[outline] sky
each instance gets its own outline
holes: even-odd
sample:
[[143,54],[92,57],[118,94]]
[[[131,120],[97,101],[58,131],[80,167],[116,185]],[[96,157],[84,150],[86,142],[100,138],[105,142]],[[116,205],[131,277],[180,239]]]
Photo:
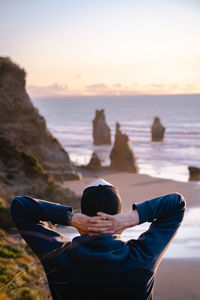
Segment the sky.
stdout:
[[8,56],[15,62],[25,69],[27,73],[26,83],[29,94],[33,97],[43,97],[89,95],[124,95],[147,94],[169,94],[200,93],[200,0],[194,0],[72,0],[0,0],[0,56]]

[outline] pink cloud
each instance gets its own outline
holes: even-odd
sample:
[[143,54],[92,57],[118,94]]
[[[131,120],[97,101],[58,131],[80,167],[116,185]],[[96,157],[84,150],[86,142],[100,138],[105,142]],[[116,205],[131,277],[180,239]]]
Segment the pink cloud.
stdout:
[[28,85],[27,88],[28,94],[33,98],[43,98],[59,96],[72,95],[74,94],[74,90],[73,92],[67,85],[61,85],[57,83],[54,83],[54,84],[46,86],[42,86]]
[[83,76],[80,74],[76,74],[75,77],[75,79],[79,79]]
[[114,91],[107,85],[103,83],[97,83],[95,84],[87,85],[84,90],[84,94],[95,95],[112,95]]
[[157,94],[190,93],[188,92],[195,93],[200,93],[200,86],[189,84],[175,84],[151,83],[141,84],[143,83],[135,83],[131,86],[126,86],[120,83],[116,83],[111,85],[108,85],[102,82],[100,83],[96,83],[88,85],[81,89],[72,89],[66,85],[61,85],[57,83],[47,86],[39,86],[31,85],[27,86],[27,90],[29,94],[32,98],[44,98],[66,96],[108,96],[115,95],[119,96],[128,95],[151,94]]

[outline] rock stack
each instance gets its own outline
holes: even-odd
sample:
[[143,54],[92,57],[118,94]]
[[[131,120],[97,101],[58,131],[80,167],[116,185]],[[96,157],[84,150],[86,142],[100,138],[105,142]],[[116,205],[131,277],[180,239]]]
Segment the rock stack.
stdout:
[[152,142],[158,142],[163,141],[164,137],[165,129],[161,123],[160,119],[159,117],[155,117],[154,120],[153,124],[151,128]]
[[71,162],[68,154],[56,139],[52,135],[47,128],[45,120],[39,113],[37,109],[33,105],[25,89],[25,71],[15,64],[8,58],[4,58],[0,57],[0,135],[13,143],[22,152],[26,152],[36,157],[44,171],[52,174],[57,179],[79,179],[81,178],[80,174],[75,172],[74,168]]
[[138,171],[138,167],[136,163],[135,157],[131,146],[130,143],[129,137],[121,132],[119,123],[116,123],[116,130],[114,146],[113,147],[110,154],[111,166],[111,168],[115,169],[119,171],[123,171],[137,173]]
[[106,122],[105,116],[104,109],[100,110],[96,110],[96,114],[94,119],[93,122],[93,141],[95,145],[111,144],[111,136],[110,129]]
[[98,156],[95,152],[93,152],[90,160],[87,166],[85,167],[88,169],[96,171],[101,169],[101,162]]
[[194,181],[200,181],[200,168],[195,167],[191,166],[188,167],[189,171],[189,180]]

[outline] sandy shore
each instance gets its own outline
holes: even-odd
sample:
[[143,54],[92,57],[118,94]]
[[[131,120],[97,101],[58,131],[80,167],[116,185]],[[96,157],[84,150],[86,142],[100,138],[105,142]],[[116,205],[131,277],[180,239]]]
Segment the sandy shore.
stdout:
[[198,259],[163,259],[158,269],[155,281],[154,288],[154,300],[200,300],[200,258]]
[[[107,172],[95,172],[94,174],[87,172],[82,172],[84,178],[80,181],[70,181],[63,183],[63,186],[67,187],[74,191],[78,194],[81,195],[84,188],[97,178],[101,177],[113,184],[118,188],[122,199],[122,203],[123,211],[130,211],[132,203],[137,203],[165,194],[176,192],[180,193],[186,198],[188,208],[197,206],[200,207],[200,200],[199,196],[200,192],[200,184],[193,182],[184,183],[171,180],[167,180],[158,178],[154,178],[147,175],[125,173]],[[199,282],[200,274],[200,258],[189,259],[163,259],[159,267],[154,286],[154,300],[196,300],[200,299],[200,286]]]
[[162,195],[170,193],[177,192],[181,193],[185,198],[187,202],[187,207],[200,206],[200,199],[199,195],[200,191],[200,183],[194,182],[187,182],[187,183],[164,179],[159,178],[155,178],[147,175],[127,173],[122,172],[118,173],[105,171],[106,172],[95,172],[94,174],[83,172],[83,179],[80,181],[68,181],[62,184],[64,187],[68,187],[79,195],[81,195],[84,188],[99,177],[103,178],[117,187],[120,193],[122,199],[122,203],[123,211],[125,212],[130,210],[133,203],[137,203]]

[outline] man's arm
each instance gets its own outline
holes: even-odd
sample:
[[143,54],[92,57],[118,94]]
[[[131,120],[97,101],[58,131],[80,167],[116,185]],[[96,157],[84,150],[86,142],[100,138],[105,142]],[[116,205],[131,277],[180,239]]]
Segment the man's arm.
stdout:
[[186,203],[182,195],[175,193],[159,197],[135,205],[139,215],[139,224],[146,222],[151,222],[149,229],[145,232],[136,240],[130,240],[129,244],[137,253],[140,260],[147,268],[152,269],[156,269],[160,262],[162,257],[175,236],[180,225],[183,219],[186,207]]
[[71,207],[50,202],[38,199],[34,199],[30,197],[15,197],[11,204],[10,210],[14,223],[18,229],[23,238],[37,255],[40,259],[43,258],[55,249],[62,246],[65,242],[70,242],[70,239],[62,235],[57,232],[52,230],[42,222],[45,221],[49,221],[55,224],[69,225],[69,221],[71,217]]
[[[98,213],[100,221],[92,227],[88,229],[92,231],[99,230],[103,233],[120,233],[127,228],[132,227],[147,222],[151,222],[149,229],[145,232],[136,240],[131,240],[128,242],[129,246],[133,249],[142,264],[149,269],[155,269],[158,265],[161,259],[175,235],[182,221],[186,206],[183,196],[177,193],[171,194],[149,200],[138,204],[134,204],[134,210],[128,213],[118,214],[113,216],[103,213]],[[101,220],[110,220],[112,224],[103,228],[101,224]]]
[[73,226],[82,234],[88,233],[88,226],[91,226],[92,222],[97,222],[92,218],[80,213],[72,214],[72,208],[68,206],[63,205],[29,197],[17,197],[13,199],[11,204],[10,211],[14,222],[20,233],[24,239],[38,256],[40,259],[48,256],[48,254],[67,243],[71,242],[71,240],[65,236],[57,232],[52,230],[42,222],[45,221],[49,221],[54,224],[57,224],[69,226],[69,225]]

